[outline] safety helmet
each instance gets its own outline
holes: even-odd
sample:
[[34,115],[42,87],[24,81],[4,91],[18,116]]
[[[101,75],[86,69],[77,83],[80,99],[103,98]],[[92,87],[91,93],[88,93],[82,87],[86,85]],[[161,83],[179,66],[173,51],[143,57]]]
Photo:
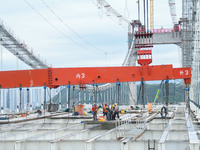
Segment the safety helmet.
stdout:
[[107,106],[107,103],[105,103],[105,106]]

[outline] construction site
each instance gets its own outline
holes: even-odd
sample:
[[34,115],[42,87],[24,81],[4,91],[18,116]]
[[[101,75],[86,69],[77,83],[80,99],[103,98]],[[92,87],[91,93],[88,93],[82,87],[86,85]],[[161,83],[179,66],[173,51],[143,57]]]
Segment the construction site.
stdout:
[[[175,0],[167,0],[168,5],[166,10],[171,18],[172,26],[166,29],[164,23],[160,29],[155,27],[156,10],[157,0],[140,0],[134,1],[135,8],[134,13],[137,14],[134,18],[128,19],[125,14],[120,14],[113,6],[115,1],[93,0],[91,3],[93,7],[99,11],[99,16],[103,21],[102,14],[106,14],[106,18],[111,18],[121,26],[125,24],[127,28],[128,34],[126,55],[120,65],[105,65],[97,66],[92,61],[91,66],[83,67],[54,67],[50,64],[38,54],[23,40],[19,39],[11,28],[1,18],[0,23],[0,71],[0,150],[62,150],[66,149],[73,150],[98,150],[102,149],[121,150],[200,150],[200,77],[199,73],[200,65],[200,0],[181,0],[181,7],[177,4]],[[153,48],[162,45],[176,45],[180,50],[181,66],[177,67],[172,64],[153,64],[155,54]],[[35,4],[28,0],[22,0],[35,14],[64,38],[69,41],[80,49],[87,49],[87,47],[78,42],[78,40],[65,33],[48,18],[43,15],[44,11],[40,11]],[[102,52],[97,45],[93,45],[74,30],[51,8],[57,4],[50,5],[48,1],[42,0],[38,0],[52,15],[80,40],[98,53]],[[9,52],[16,60],[17,68],[13,69],[3,69],[3,50]],[[46,51],[47,56],[52,52],[51,56],[56,57],[59,51],[55,52]],[[125,0],[125,11],[128,11],[129,5],[128,0]],[[179,19],[176,11],[177,8],[181,10],[181,15]],[[19,69],[19,61],[27,66]],[[108,52],[103,52],[105,55],[105,63]],[[14,22],[22,25],[24,22]],[[78,53],[77,57],[85,54]],[[62,39],[58,39],[54,38],[55,42]],[[45,49],[45,46],[37,44]],[[62,61],[61,57],[56,60]]]

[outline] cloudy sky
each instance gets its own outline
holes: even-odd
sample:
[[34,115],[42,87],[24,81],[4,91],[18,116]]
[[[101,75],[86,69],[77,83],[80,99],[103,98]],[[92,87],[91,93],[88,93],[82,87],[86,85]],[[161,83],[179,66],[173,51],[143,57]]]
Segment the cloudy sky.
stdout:
[[[125,24],[119,25],[117,20],[102,13],[101,9],[98,9],[94,2],[96,0],[16,0],[0,0],[1,3],[0,8],[0,17],[8,26],[14,30],[16,35],[22,39],[46,60],[50,64],[54,67],[63,67],[114,66],[120,66],[124,60],[127,50],[127,27]],[[164,45],[162,46],[155,46],[153,49],[153,64],[172,64],[176,67],[180,67],[180,48],[174,45]],[[168,0],[155,0],[155,28],[160,28],[161,26],[165,28],[172,28],[172,23],[169,11]],[[108,3],[121,14],[131,20],[137,19],[137,7],[136,0],[107,0]],[[17,67],[17,59],[5,49],[3,49],[3,70],[15,70]],[[181,16],[181,1],[177,1],[177,13],[180,18]],[[60,18],[62,22],[42,3],[45,2]],[[20,61],[18,64],[19,69],[27,69],[29,68]]]

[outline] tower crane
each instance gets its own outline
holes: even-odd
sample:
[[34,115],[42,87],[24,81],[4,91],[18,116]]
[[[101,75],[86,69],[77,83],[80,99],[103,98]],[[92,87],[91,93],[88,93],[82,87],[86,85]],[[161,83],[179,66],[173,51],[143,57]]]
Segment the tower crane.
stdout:
[[104,0],[97,0],[95,1],[98,8],[100,9],[100,8],[104,9],[107,15],[109,16],[111,14],[116,17],[119,21],[120,23],[122,21],[128,24],[129,26],[131,22],[124,17],[120,14],[114,9],[110,6],[112,5],[108,5],[110,4],[108,3]]

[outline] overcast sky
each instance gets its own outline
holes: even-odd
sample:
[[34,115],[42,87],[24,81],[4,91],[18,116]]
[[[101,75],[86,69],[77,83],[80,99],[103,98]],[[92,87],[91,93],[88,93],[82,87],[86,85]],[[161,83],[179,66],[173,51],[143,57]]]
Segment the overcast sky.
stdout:
[[[63,21],[66,25],[59,21],[47,7],[43,4],[41,0],[26,0],[44,17],[61,32],[57,31],[51,26],[40,16],[23,0],[0,0],[1,3],[0,8],[0,16],[8,26],[9,26],[14,30],[16,35],[22,39],[46,60],[50,64],[54,67],[65,67],[114,66],[120,66],[124,60],[127,50],[127,25],[119,25],[116,20],[103,14],[102,11],[97,8],[92,0],[43,0]],[[155,46],[153,49],[153,64],[172,64],[176,67],[180,67],[180,48],[174,45],[164,45],[162,46]],[[173,27],[169,11],[168,0],[155,0],[155,27],[158,28],[162,27],[167,28]],[[115,9],[124,16],[125,15],[129,20],[133,20],[137,19],[137,7],[136,0],[127,0],[127,8],[126,5],[126,0],[107,0],[108,3]],[[16,58],[5,49],[3,49],[3,70],[15,70],[17,67]],[[181,1],[179,0],[176,5],[178,17],[181,17]],[[25,66],[21,61],[19,64],[19,69],[28,69],[29,67]],[[80,37],[91,44],[89,45],[79,38]],[[79,37],[69,30],[69,26]],[[105,57],[105,51],[107,54]],[[67,37],[71,39],[70,41]]]

